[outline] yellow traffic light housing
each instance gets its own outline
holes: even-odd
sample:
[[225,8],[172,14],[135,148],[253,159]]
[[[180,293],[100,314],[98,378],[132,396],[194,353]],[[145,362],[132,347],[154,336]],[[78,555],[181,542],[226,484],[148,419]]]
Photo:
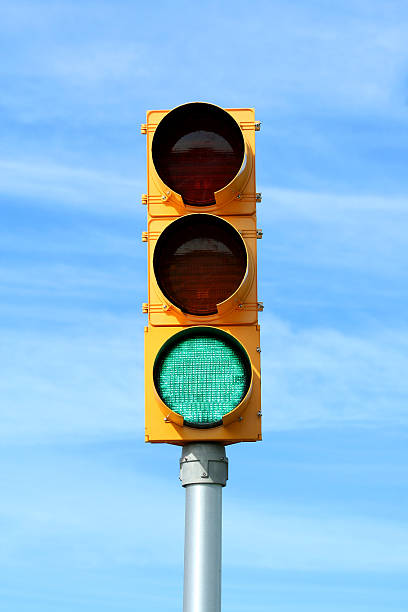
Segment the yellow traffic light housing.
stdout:
[[256,324],[258,309],[256,279],[256,245],[257,237],[256,220],[253,216],[233,217],[223,217],[202,213],[192,213],[176,218],[153,218],[148,221],[148,304],[149,322],[153,325],[177,325],[218,324]]
[[148,243],[148,301],[144,309],[148,314],[145,344],[146,441],[184,444],[193,441],[217,441],[226,443],[261,440],[259,332],[256,272],[257,268],[256,241],[262,235],[256,226],[256,203],[260,199],[255,190],[255,132],[260,126],[255,122],[253,109],[223,109],[211,104],[197,102],[180,106],[170,111],[147,111],[147,122],[141,129],[147,136],[148,193],[143,197],[148,206],[148,227],[142,238]]
[[[170,111],[162,110],[147,111],[147,123],[142,125],[142,132],[147,134],[147,166],[148,186],[147,201],[150,217],[164,216],[172,217],[191,212],[213,212],[229,215],[246,215],[256,213],[256,201],[260,197],[255,188],[255,131],[259,130],[259,123],[254,120],[254,109],[223,109],[211,104],[197,102],[182,105]],[[179,166],[183,167],[183,174],[174,171]],[[191,161],[182,160],[188,152]],[[197,176],[193,177],[193,171],[202,169]],[[215,188],[210,197],[210,188]],[[203,144],[203,137],[208,139]]]
[[[195,441],[215,441],[227,443],[261,440],[259,326],[226,327],[145,327],[146,442],[167,442],[181,445]],[[164,352],[166,357],[168,348],[180,344],[179,335],[185,340],[190,340],[190,345],[180,347],[181,356],[176,354],[166,365],[168,377],[174,376],[173,387],[181,386],[181,391],[175,393],[171,385],[165,394],[162,389],[164,383],[158,384],[158,370],[161,366]],[[204,346],[197,360],[198,349],[193,345],[202,342],[203,330],[207,331],[211,342],[211,333],[228,337],[226,355],[222,354],[223,346],[208,347]],[[206,421],[189,420],[185,415],[200,411]],[[216,416],[208,415],[211,402],[215,407]],[[238,360],[237,372],[230,372],[231,364]],[[216,396],[223,392],[228,398],[221,403]],[[187,339],[182,334],[194,334]],[[221,364],[224,355],[227,366]],[[167,399],[174,393],[172,402]],[[179,408],[173,403],[179,400]],[[183,391],[186,395],[180,400]],[[234,386],[239,386],[235,393]]]

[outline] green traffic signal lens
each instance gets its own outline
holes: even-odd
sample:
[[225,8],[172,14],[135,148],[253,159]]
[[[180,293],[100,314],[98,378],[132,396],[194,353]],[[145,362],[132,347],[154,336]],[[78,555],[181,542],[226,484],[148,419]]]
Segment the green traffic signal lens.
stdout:
[[171,410],[183,416],[185,425],[196,427],[213,427],[221,424],[223,416],[235,409],[247,393],[251,382],[251,366],[249,358],[243,346],[230,335],[215,328],[196,327],[181,331],[165,343],[157,357],[154,367],[154,380],[157,391],[162,400]]

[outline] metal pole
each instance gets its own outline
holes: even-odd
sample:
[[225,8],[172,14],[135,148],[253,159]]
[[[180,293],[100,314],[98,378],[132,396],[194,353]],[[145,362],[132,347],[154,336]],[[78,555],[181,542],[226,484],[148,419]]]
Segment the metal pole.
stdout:
[[222,489],[228,477],[228,462],[223,445],[214,443],[192,443],[183,447],[182,456],[180,460],[180,479],[186,490],[184,569],[184,585],[183,612],[221,612],[222,502]]

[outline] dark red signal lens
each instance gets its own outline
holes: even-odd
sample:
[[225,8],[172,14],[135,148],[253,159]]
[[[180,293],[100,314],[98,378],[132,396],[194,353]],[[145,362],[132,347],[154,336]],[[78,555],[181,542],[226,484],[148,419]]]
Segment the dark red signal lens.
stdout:
[[182,217],[170,224],[162,233],[156,245],[153,260],[154,271],[159,287],[168,300],[186,313],[194,315],[211,315],[217,313],[217,305],[232,295],[241,284],[247,270],[247,252],[242,238],[230,224],[215,216],[203,214],[193,214]]
[[167,114],[158,125],[152,143],[152,152],[153,162],[160,177],[166,185],[181,195],[185,204],[196,206],[206,206],[215,204],[215,192],[224,187],[236,176],[241,167],[245,153],[244,139],[238,124],[226,111],[214,105],[198,102],[186,104],[176,108]]

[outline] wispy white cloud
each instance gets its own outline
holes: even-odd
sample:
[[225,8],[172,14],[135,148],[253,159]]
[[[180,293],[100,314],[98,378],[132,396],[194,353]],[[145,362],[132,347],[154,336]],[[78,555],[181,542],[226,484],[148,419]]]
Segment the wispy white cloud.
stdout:
[[407,214],[408,196],[404,195],[399,196],[394,194],[387,195],[371,194],[357,194],[349,193],[341,194],[334,192],[311,192],[302,190],[273,188],[265,186],[263,193],[270,204],[265,211],[260,211],[269,218],[280,218],[287,215],[289,211],[302,219],[310,219],[315,221],[337,223],[348,223],[350,215],[359,214],[366,215],[384,213],[388,214],[399,213]]
[[[132,224],[127,223],[126,232],[123,228],[109,229],[98,227],[94,217],[90,224],[84,224],[79,227],[41,227],[35,226],[13,229],[4,226],[0,228],[0,245],[9,258],[9,264],[5,273],[9,276],[15,276],[12,268],[16,265],[15,274],[17,279],[19,275],[17,263],[11,261],[14,255],[29,257],[32,263],[33,257],[50,260],[52,266],[69,257],[87,256],[91,255],[107,257],[125,257],[133,260],[142,257],[145,264],[146,250],[145,245],[141,244],[140,219],[135,212],[134,225],[134,232],[131,236]],[[28,273],[25,280],[29,280]]]
[[[21,44],[16,47],[14,54],[4,59],[0,70],[0,74],[18,77],[33,77],[64,81],[72,86],[92,87],[98,84],[117,83],[126,78],[142,78],[147,76],[151,67],[147,46],[143,40],[143,36],[131,37],[131,28],[124,27],[121,32],[106,27],[105,18],[110,18],[111,24],[118,21],[119,14],[110,4],[102,2],[98,4],[98,20],[100,28],[93,29],[92,24],[95,20],[94,6],[88,2],[84,2],[81,7],[67,3],[62,3],[56,8],[52,2],[41,2],[34,7],[31,3],[22,1],[17,9],[11,2],[5,2],[0,28],[5,38],[21,39]],[[135,14],[130,5],[125,8],[131,17]],[[71,35],[76,26],[75,36]],[[70,94],[75,95],[76,91],[72,90]]]
[[129,79],[144,79],[149,75],[150,67],[148,60],[148,54],[145,46],[139,43],[128,41],[124,41],[119,45],[113,42],[109,43],[95,40],[90,43],[83,43],[74,47],[62,49],[58,48],[55,53],[39,64],[52,77],[57,77],[69,82],[90,86],[98,82],[105,84],[110,81],[116,83]]
[[[95,11],[93,3],[70,5],[54,10],[51,3],[43,3],[43,21],[38,23],[38,11],[28,4],[18,12],[7,6],[4,29],[13,30],[15,36],[24,38],[16,61],[12,58],[3,63],[3,73],[39,75],[42,85],[32,93],[35,100],[43,98],[40,89],[48,80],[51,86],[45,98],[51,95],[52,87],[62,86],[71,106],[79,101],[95,103],[95,92],[104,93],[98,100],[98,108],[117,100],[117,84],[126,89],[132,100],[148,97],[150,92],[165,99],[176,98],[171,83],[182,97],[202,98],[204,82],[206,94],[215,99],[253,99],[254,90],[261,106],[287,111],[309,108],[324,108],[346,114],[366,112],[404,118],[407,25],[403,17],[407,12],[403,2],[397,3],[398,10],[381,11],[382,2],[372,2],[369,9],[364,3],[349,2],[329,11],[322,11],[319,3],[305,7],[300,3],[256,3],[257,18],[249,22],[246,18],[247,6],[241,2],[234,4],[234,11],[221,11],[210,4],[202,7],[183,2],[176,11],[170,3],[162,2],[156,7],[125,4],[119,12],[106,2],[98,5],[98,27],[94,27]],[[183,36],[183,61],[180,60],[180,31],[194,31],[194,37]],[[14,111],[25,106],[30,113],[21,88],[20,104],[14,99]],[[69,113],[68,107],[61,98],[58,105]],[[212,44],[208,46],[208,31],[212,31]],[[49,104],[44,104],[44,111],[53,111]],[[32,14],[32,21],[28,21],[26,13]],[[34,111],[41,114],[41,104]],[[135,26],[138,34],[135,44]]]
[[[367,572],[371,571],[406,572],[408,565],[406,551],[408,544],[408,527],[404,524],[361,516],[345,515],[337,516],[332,512],[327,514],[318,508],[296,507],[278,507],[266,504],[245,509],[241,506],[237,511],[237,505],[228,500],[225,515],[225,535],[227,543],[225,550],[225,559],[228,564],[239,566],[243,564],[254,567],[278,570]],[[235,536],[239,531],[240,537]]]
[[405,245],[408,228],[408,199],[406,195],[386,195],[322,193],[270,188],[266,187],[263,191],[263,201],[259,213],[260,223],[267,223],[272,239],[268,235],[266,244],[261,246],[261,258],[263,251],[271,264],[277,259],[288,260],[306,265],[314,265],[324,268],[365,269],[373,271],[375,275],[385,272],[392,277],[404,273],[408,263]]
[[[95,314],[90,321],[89,313],[85,319],[75,320],[71,313],[70,322],[56,323],[57,331],[52,332],[43,330],[41,324],[38,331],[7,332],[3,328],[1,350],[1,366],[3,374],[1,379],[2,413],[1,435],[4,440],[27,439],[31,437],[51,439],[65,434],[98,436],[108,432],[140,432],[143,428],[143,320],[136,324],[133,318],[105,316],[101,313]],[[52,321],[48,321],[48,326],[52,328]]]
[[147,281],[139,275],[132,274],[132,269],[117,266],[109,271],[106,267],[98,270],[98,266],[90,267],[82,263],[76,265],[66,264],[49,264],[39,263],[35,265],[0,267],[0,280],[3,290],[11,291],[15,294],[43,298],[51,297],[74,296],[84,299],[96,294],[103,295],[108,299],[111,292],[132,294],[143,288]]
[[263,404],[264,424],[266,429],[295,429],[307,427],[396,426],[408,424],[408,411],[405,399],[408,395],[408,383],[405,375],[408,365],[408,330],[374,330],[364,333],[342,333],[335,329],[314,328],[293,329],[290,325],[272,317],[263,319],[262,332],[262,344],[264,348],[262,355]]
[[1,159],[0,164],[0,192],[4,195],[22,197],[38,206],[55,206],[55,202],[80,209],[89,210],[103,214],[137,213],[141,208],[140,203],[140,196],[145,187],[141,178],[133,179],[100,171],[77,167],[69,167],[57,164],[49,160],[42,161],[36,160],[19,160]]
[[[99,459],[103,466],[85,458],[78,445],[80,456],[76,458],[74,446],[69,456],[52,451],[55,463],[47,460],[48,455],[37,451],[32,460],[32,468],[28,470],[22,465],[11,463],[14,478],[5,477],[0,515],[0,519],[9,529],[2,531],[1,542],[0,565],[4,567],[19,565],[28,551],[35,551],[36,563],[40,559],[60,566],[105,567],[107,558],[112,565],[134,564],[142,566],[153,564],[159,560],[161,565],[180,563],[182,557],[183,521],[176,521],[171,531],[163,519],[163,499],[166,499],[166,512],[173,516],[182,516],[184,497],[177,475],[177,458],[173,457],[176,466],[174,482],[139,473],[136,465],[129,471],[112,466],[108,457],[99,455]],[[179,557],[174,555],[174,542],[179,542]]]
[[[4,567],[14,566],[24,557],[32,564],[34,551],[36,564],[40,560],[60,566],[91,567],[118,566],[126,564],[149,566],[182,566],[184,494],[177,477],[178,452],[172,453],[175,467],[173,480],[136,472],[137,462],[129,470],[112,465],[112,454],[76,457],[73,447],[69,454],[52,452],[53,462],[44,451],[33,456],[31,465],[25,461],[13,462],[8,478],[3,478],[2,521],[8,526],[2,533],[0,564]],[[224,566],[257,569],[292,570],[326,572],[405,572],[408,568],[406,551],[408,544],[408,527],[396,521],[342,512],[338,513],[336,508],[324,509],[318,506],[277,505],[274,501],[244,501],[226,494],[224,500]]]
[[[403,117],[404,100],[402,96],[401,85],[405,73],[406,51],[403,41],[407,34],[406,25],[391,20],[386,23],[376,20],[357,8],[342,15],[337,12],[312,16],[311,12],[297,8],[280,12],[280,18],[283,12],[283,23],[277,20],[275,26],[276,36],[268,37],[266,56],[275,59],[270,66],[268,84],[263,86],[265,93],[273,87],[280,105],[296,107],[306,101],[315,107],[322,106],[332,111],[361,112],[364,108],[375,114],[390,111],[396,116]],[[263,27],[258,25],[258,34]]]

